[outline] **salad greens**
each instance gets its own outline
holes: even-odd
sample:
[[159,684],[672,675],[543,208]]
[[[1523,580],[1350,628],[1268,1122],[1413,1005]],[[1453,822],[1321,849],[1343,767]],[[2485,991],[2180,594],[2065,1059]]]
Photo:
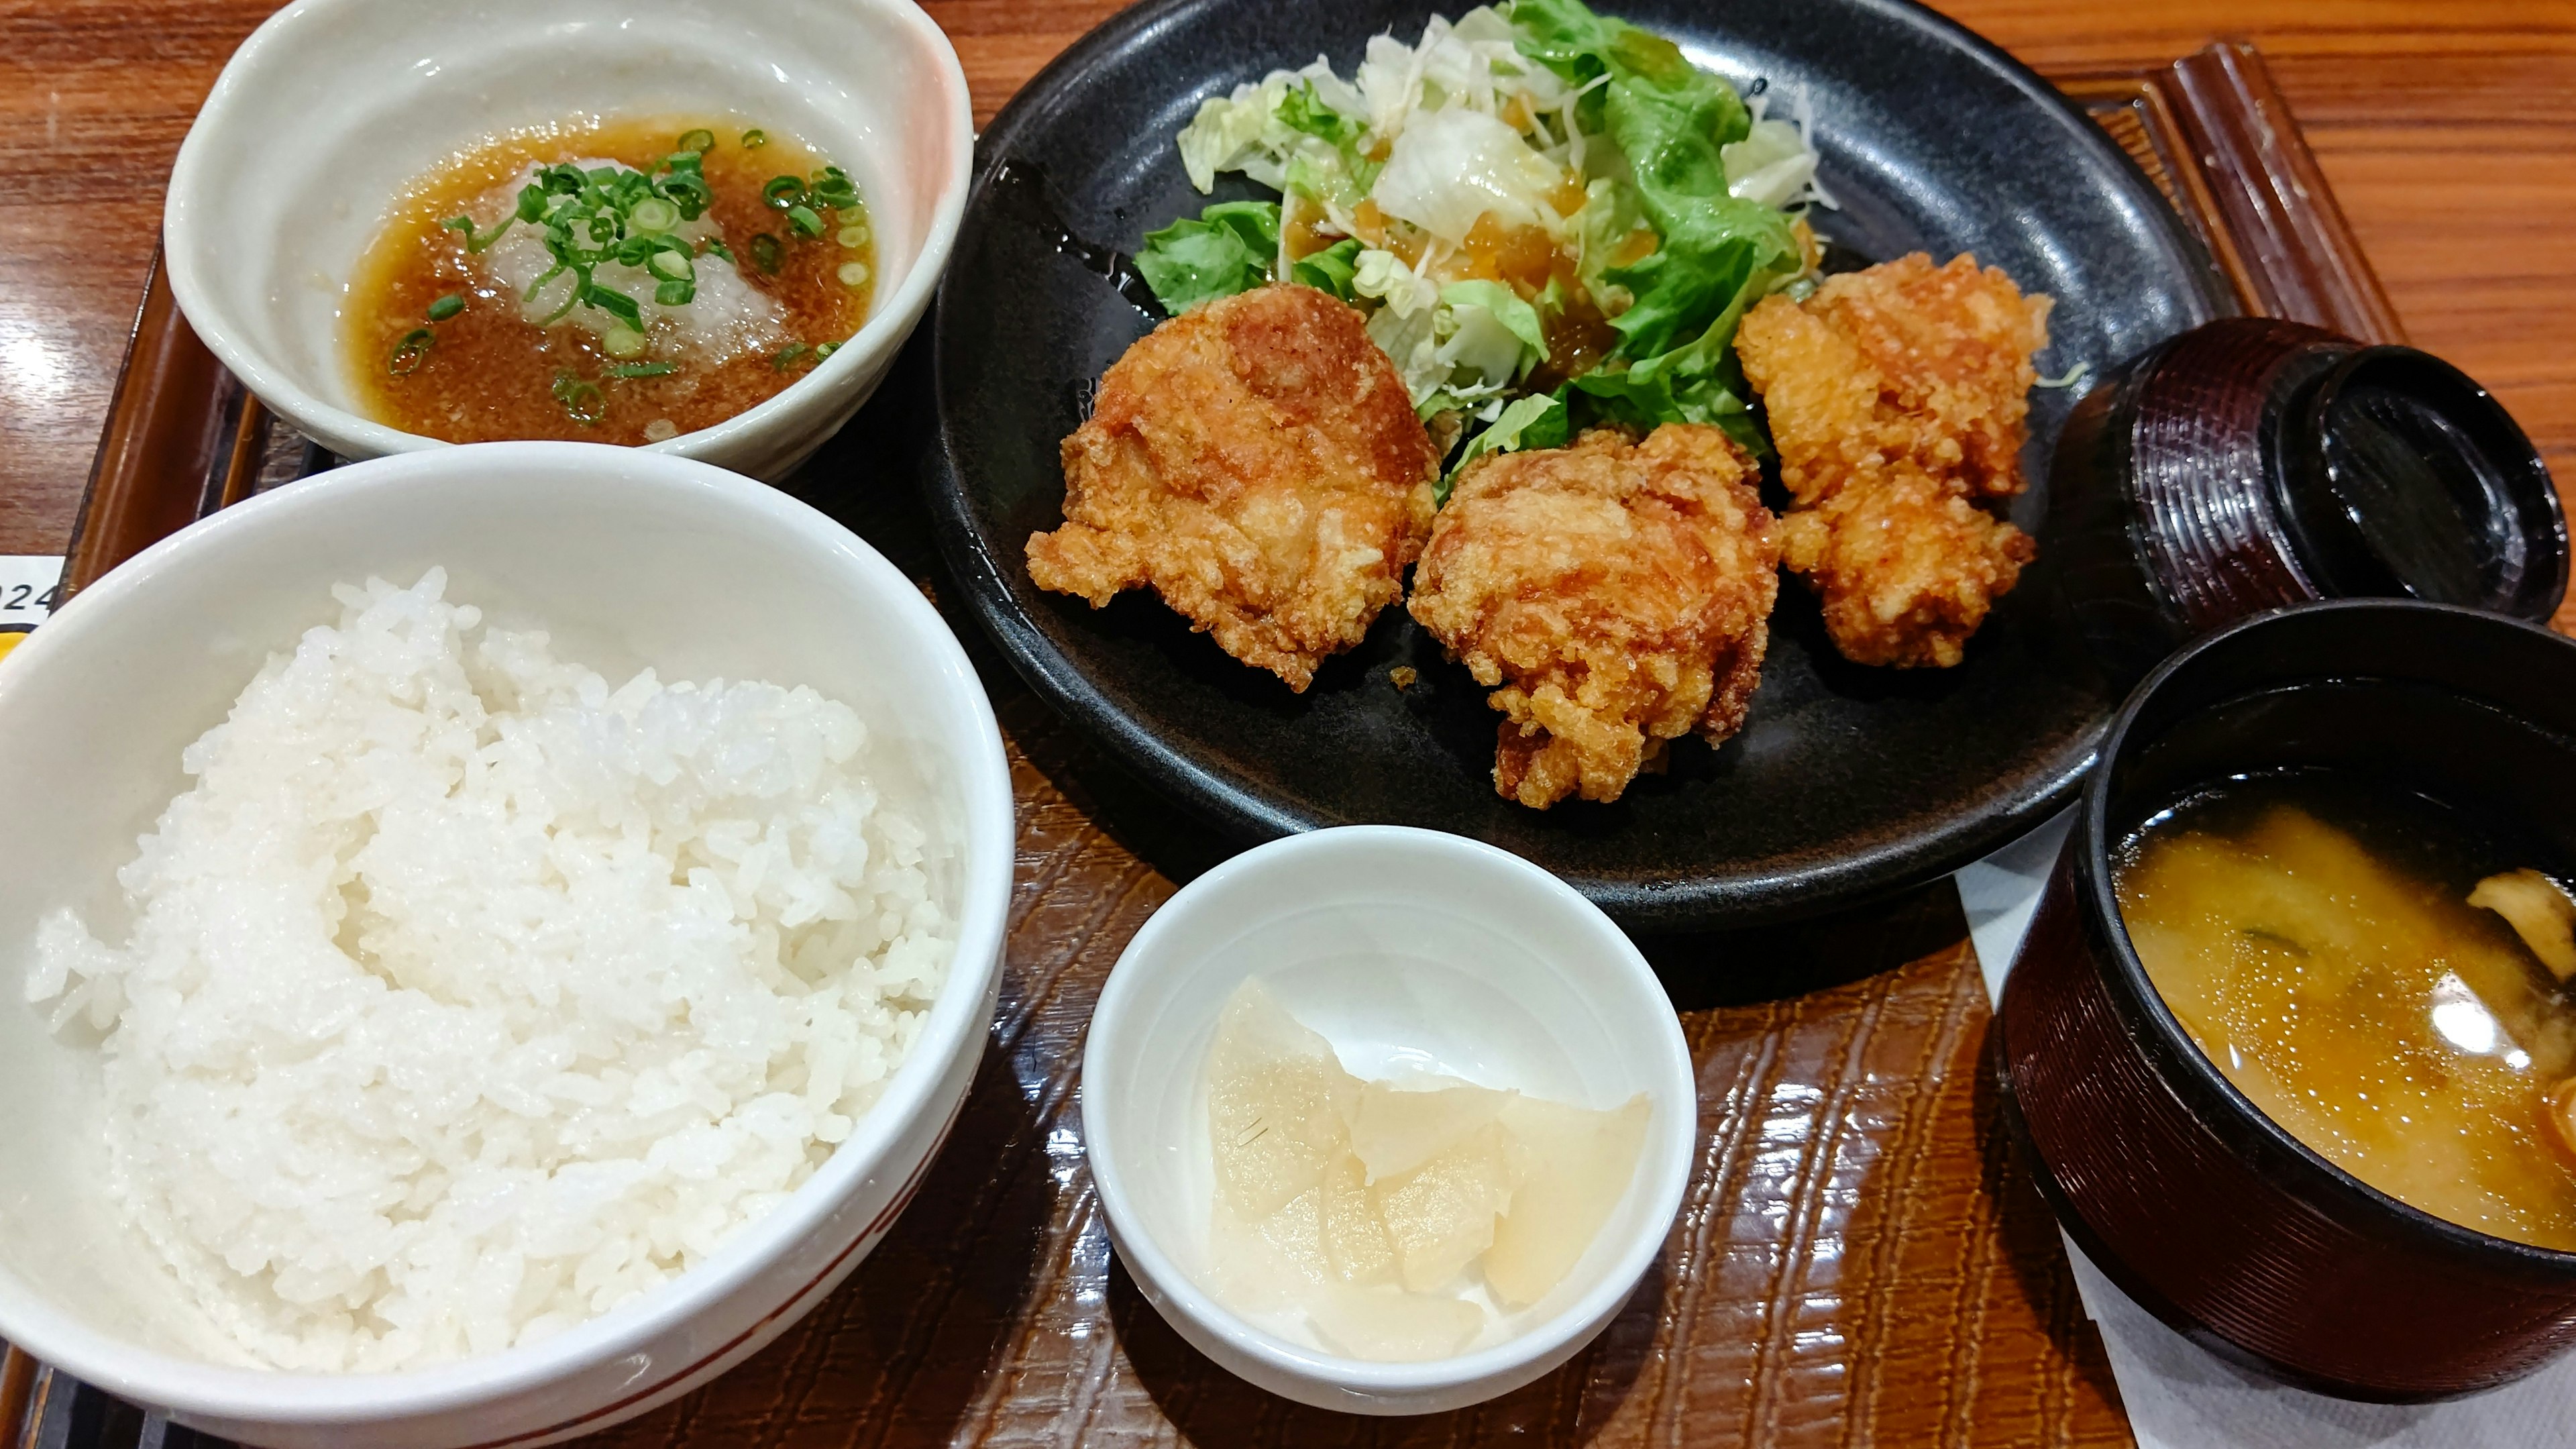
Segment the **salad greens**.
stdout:
[[1277,203],[1248,201],[1211,204],[1196,220],[1184,218],[1146,236],[1146,244],[1135,258],[1136,267],[1168,310],[1176,314],[1269,282],[1280,250],[1280,207]]
[[1435,488],[1435,507],[1446,503],[1458,473],[1472,460],[1488,452],[1554,448],[1565,444],[1572,435],[1571,412],[1566,391],[1562,387],[1557,393],[1527,395],[1509,402],[1489,425],[1469,439]]
[[1692,63],[1670,40],[1571,0],[1513,0],[1448,21],[1434,16],[1415,45],[1377,36],[1350,80],[1321,60],[1207,101],[1177,140],[1186,171],[1203,194],[1228,172],[1282,193],[1280,201],[1223,201],[1148,236],[1136,266],[1175,314],[1276,279],[1316,286],[1360,307],[1436,435],[1455,447],[1451,471],[1486,452],[1557,445],[1590,421],[1712,423],[1763,450],[1731,344],[1738,320],[1755,300],[1808,277],[1813,249],[1798,221],[1809,202],[1823,202],[1803,112],[1783,120]]

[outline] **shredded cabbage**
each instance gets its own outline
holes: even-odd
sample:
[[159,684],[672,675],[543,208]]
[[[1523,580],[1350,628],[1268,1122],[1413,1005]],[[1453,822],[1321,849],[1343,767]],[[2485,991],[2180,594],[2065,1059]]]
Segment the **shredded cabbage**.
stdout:
[[[1515,377],[1548,356],[1542,323],[1536,308],[1504,285],[1490,280],[1474,279],[1445,285],[1439,292],[1439,302],[1460,319],[1455,325],[1461,332],[1471,325],[1486,330],[1497,328],[1511,339],[1513,356],[1507,366]],[[1505,369],[1496,367],[1481,368],[1489,377]],[[1490,344],[1498,349],[1503,345],[1497,337]],[[1470,313],[1478,319],[1471,324],[1467,319]]]
[[1774,207],[1783,207],[1802,193],[1813,178],[1818,159],[1793,124],[1779,119],[1755,121],[1744,140],[1720,147],[1730,195]]
[[1320,149],[1329,155],[1331,146],[1290,124],[1281,114],[1293,95],[1307,98],[1336,115],[1358,115],[1363,109],[1358,91],[1334,75],[1327,61],[1321,57],[1298,71],[1275,71],[1261,81],[1237,86],[1228,97],[1207,99],[1177,139],[1185,170],[1196,190],[1210,193],[1220,172],[1236,171],[1273,190],[1283,189],[1292,157]]
[[1446,107],[1499,115],[1515,97],[1532,113],[1558,110],[1567,96],[1556,76],[1532,64],[1521,54],[1511,22],[1491,7],[1480,6],[1464,14],[1454,26],[1436,14],[1427,23],[1418,43],[1409,47],[1387,35],[1372,38],[1356,75],[1356,90],[1364,104],[1358,111],[1378,134],[1392,139],[1421,115]]
[[1396,140],[1370,195],[1385,214],[1411,222],[1445,242],[1461,244],[1479,218],[1489,213],[1508,226],[1561,224],[1547,201],[1550,193],[1565,184],[1567,175],[1532,148],[1517,131],[1490,114],[1467,108],[1447,108],[1417,113]]

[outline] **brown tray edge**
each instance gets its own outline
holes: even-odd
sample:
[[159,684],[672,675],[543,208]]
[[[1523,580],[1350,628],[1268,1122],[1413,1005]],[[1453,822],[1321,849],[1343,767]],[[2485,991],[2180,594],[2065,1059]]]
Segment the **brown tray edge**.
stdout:
[[[2404,331],[2255,47],[2224,41],[2171,64],[2065,72],[2047,77],[2109,129],[2208,249],[2246,312],[2314,322],[2371,341],[2403,341]],[[270,415],[218,362],[179,313],[156,249],[68,552],[63,591],[66,598],[161,538],[256,491],[269,449]],[[26,1354],[8,1346],[0,1370],[0,1430],[40,1431],[36,1367]],[[2116,121],[2123,112],[2135,117],[2134,136]]]

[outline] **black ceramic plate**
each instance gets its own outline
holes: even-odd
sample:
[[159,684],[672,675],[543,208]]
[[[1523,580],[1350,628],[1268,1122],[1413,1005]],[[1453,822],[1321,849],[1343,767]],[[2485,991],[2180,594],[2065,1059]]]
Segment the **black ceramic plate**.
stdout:
[[[1206,97],[1323,53],[1346,75],[1373,33],[1417,37],[1432,0],[1161,0],[1126,12],[1073,47],[1018,96],[982,137],[979,179],[936,311],[935,358],[943,472],[930,485],[944,548],[974,607],[1028,681],[1186,806],[1246,841],[1344,822],[1405,823],[1496,842],[1557,872],[1633,928],[1746,926],[1816,913],[1938,876],[1984,854],[2068,800],[2115,702],[2050,607],[2045,482],[2016,503],[2014,519],[2039,536],[2042,562],[1991,616],[1956,669],[1868,670],[1840,660],[1802,588],[1784,582],[1762,686],[1743,732],[1719,750],[1677,741],[1668,773],[1639,779],[1619,802],[1529,810],[1497,797],[1490,780],[1496,720],[1475,684],[1398,608],[1387,610],[1361,647],[1331,662],[1302,697],[1229,657],[1144,592],[1101,609],[1035,589],[1023,565],[1026,537],[1062,522],[1058,450],[1099,374],[1152,325],[1099,263],[1205,201],[1186,182],[1172,139]],[[2153,187],[2094,125],[2037,77],[1955,24],[1898,0],[1611,0],[1601,7],[1663,32],[1741,87],[1804,88],[1813,103],[1823,180],[1842,207],[1817,219],[1840,253],[1866,262],[1926,249],[1941,261],[1964,249],[2057,301],[2043,373],[2087,363],[2097,372],[2224,309],[2208,266]],[[2040,391],[2026,461],[2038,479],[2071,397]],[[1399,692],[1388,675],[1402,664],[1420,680]]]

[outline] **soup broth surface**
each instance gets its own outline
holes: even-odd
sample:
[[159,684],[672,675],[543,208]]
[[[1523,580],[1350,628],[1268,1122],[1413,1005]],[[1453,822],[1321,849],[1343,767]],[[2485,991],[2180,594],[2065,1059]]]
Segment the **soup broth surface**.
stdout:
[[2425,1211],[2491,1235],[2576,1251],[2576,1164],[2562,1123],[2576,1066],[2576,1015],[2558,983],[2498,916],[2465,903],[2480,878],[2535,863],[2509,858],[2447,811],[2412,796],[2326,775],[2295,773],[2232,780],[2148,821],[2120,852],[2115,881],[2125,927],[2155,987],[2202,1051],[2259,1109],[2303,1142],[2371,1186]]
[[[764,187],[776,176],[811,177],[828,162],[791,136],[738,116],[664,115],[640,118],[586,119],[508,135],[456,155],[400,198],[353,276],[344,323],[346,362],[361,412],[392,427],[453,442],[554,438],[638,445],[715,425],[773,396],[812,371],[819,348],[843,342],[861,327],[875,286],[876,240],[863,207],[818,210],[822,234],[801,236],[784,213],[764,200]],[[689,307],[713,310],[729,296],[745,318],[727,347],[690,342],[676,318],[647,319],[643,351],[615,356],[603,338],[604,315],[568,316],[545,326],[528,317],[513,270],[525,272],[543,231],[523,222],[481,254],[445,222],[462,214],[487,229],[510,215],[517,191],[535,165],[610,162],[648,173],[676,150],[679,138],[701,128],[714,137],[700,164],[713,201],[692,231],[712,236],[733,253],[732,277],[711,279],[716,259],[697,256],[699,296]],[[651,377],[619,374],[663,364],[671,370]],[[463,306],[444,318],[434,310],[450,296]],[[425,331],[431,340],[406,352],[405,340]]]

